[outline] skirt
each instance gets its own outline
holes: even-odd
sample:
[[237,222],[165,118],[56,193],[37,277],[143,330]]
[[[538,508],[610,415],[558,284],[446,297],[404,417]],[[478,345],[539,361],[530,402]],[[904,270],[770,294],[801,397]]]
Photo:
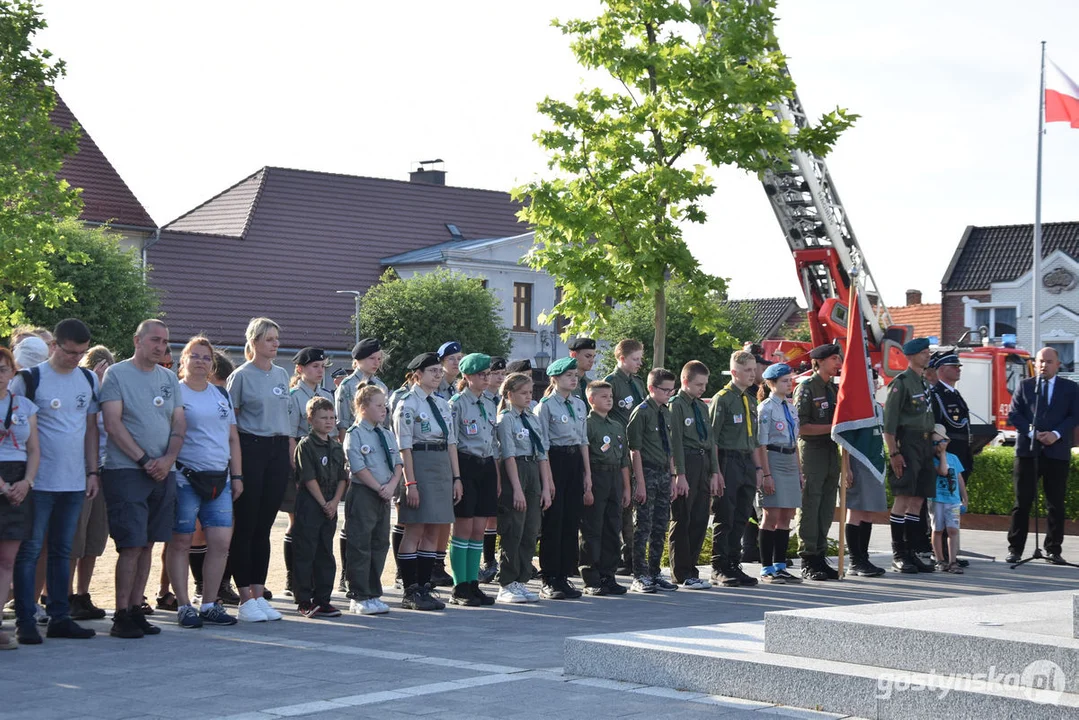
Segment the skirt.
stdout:
[[[0,541],[22,541],[28,539],[32,530],[32,491],[28,491],[27,496],[19,506],[11,505],[6,496],[0,496]],[[19,461],[0,462],[0,475],[6,483],[13,484],[22,480],[25,474],[26,463]],[[5,594],[8,588],[4,588]]]
[[853,485],[846,490],[846,506],[848,510],[875,512],[888,510],[887,500],[884,483],[875,478],[861,463],[851,458],[850,465],[853,476]]
[[775,487],[775,492],[771,495],[765,495],[761,492],[757,492],[757,505],[762,508],[800,508],[802,503],[802,494],[798,466],[795,454],[784,454],[768,450],[767,454],[769,467]]
[[414,524],[449,524],[454,522],[453,486],[451,469],[448,452],[443,450],[412,451],[413,470],[420,496],[420,506],[414,509],[408,505],[407,500],[403,498],[398,507],[398,522],[403,525]]

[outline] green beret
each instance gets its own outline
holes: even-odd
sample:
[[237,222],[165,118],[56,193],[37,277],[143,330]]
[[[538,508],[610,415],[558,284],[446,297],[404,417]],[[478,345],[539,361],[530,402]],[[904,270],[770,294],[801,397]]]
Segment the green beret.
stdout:
[[549,377],[555,377],[563,374],[567,371],[577,369],[577,364],[576,359],[568,357],[563,357],[552,362],[547,369],[547,373]]
[[488,370],[491,365],[491,357],[485,354],[479,353],[472,353],[462,358],[459,363],[459,369],[462,374],[467,375],[473,375]]
[[930,348],[930,341],[926,338],[915,338],[905,343],[902,349],[903,353],[908,356],[915,355]]

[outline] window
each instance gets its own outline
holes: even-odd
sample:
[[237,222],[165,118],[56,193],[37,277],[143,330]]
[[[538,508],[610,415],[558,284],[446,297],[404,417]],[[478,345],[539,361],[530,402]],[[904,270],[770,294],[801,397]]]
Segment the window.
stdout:
[[1005,334],[1017,334],[1017,311],[1015,307],[982,307],[974,309],[974,330],[986,325],[990,337],[999,338]]
[[[568,319],[561,314],[555,317],[553,325],[555,334],[561,336],[565,331],[565,329],[568,324]],[[556,305],[562,302],[563,296],[562,288],[560,286],[555,288],[555,303]]]
[[478,278],[481,288],[486,289],[484,290],[488,289],[488,280],[485,278]]
[[532,291],[533,285],[530,283],[514,283],[514,324],[513,331],[526,332],[532,331]]
[[1058,353],[1061,364],[1060,371],[1068,373],[1075,372],[1075,343],[1070,342],[1049,342],[1044,345],[1053,349]]

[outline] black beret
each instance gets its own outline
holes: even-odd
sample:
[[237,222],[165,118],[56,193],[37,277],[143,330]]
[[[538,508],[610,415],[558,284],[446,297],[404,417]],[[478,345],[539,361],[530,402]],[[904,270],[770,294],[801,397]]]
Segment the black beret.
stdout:
[[407,365],[407,369],[411,371],[421,371],[429,367],[439,364],[439,359],[437,354],[432,352],[427,352],[417,356]]
[[811,359],[820,360],[836,355],[840,354],[841,350],[840,346],[835,343],[830,343],[828,344],[821,345],[812,349],[809,354]]
[[366,338],[359,341],[354,347],[351,354],[355,360],[362,360],[381,350],[381,346],[378,340],[373,338]]
[[532,369],[531,360],[526,359],[511,362],[506,366],[506,370],[511,373],[518,372],[530,372]]
[[501,371],[506,370],[507,366],[507,361],[504,357],[494,356],[491,359],[491,364],[490,371]]
[[568,348],[570,351],[591,350],[596,349],[596,343],[594,339],[583,337],[578,337],[568,343]]
[[314,362],[326,360],[323,348],[309,347],[305,347],[296,353],[292,359],[293,364],[304,366]]

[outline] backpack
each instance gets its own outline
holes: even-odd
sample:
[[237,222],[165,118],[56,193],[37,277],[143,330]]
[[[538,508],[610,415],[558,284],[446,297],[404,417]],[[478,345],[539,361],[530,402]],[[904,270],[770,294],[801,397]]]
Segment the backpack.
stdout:
[[[35,366],[28,369],[21,370],[16,374],[23,379],[25,387],[25,397],[32,402],[35,402],[36,391],[40,383],[40,379],[41,375],[39,366]],[[93,390],[94,386],[94,376],[91,370],[80,366],[78,368],[83,374],[91,388],[93,401],[98,403],[98,398],[96,394]]]

